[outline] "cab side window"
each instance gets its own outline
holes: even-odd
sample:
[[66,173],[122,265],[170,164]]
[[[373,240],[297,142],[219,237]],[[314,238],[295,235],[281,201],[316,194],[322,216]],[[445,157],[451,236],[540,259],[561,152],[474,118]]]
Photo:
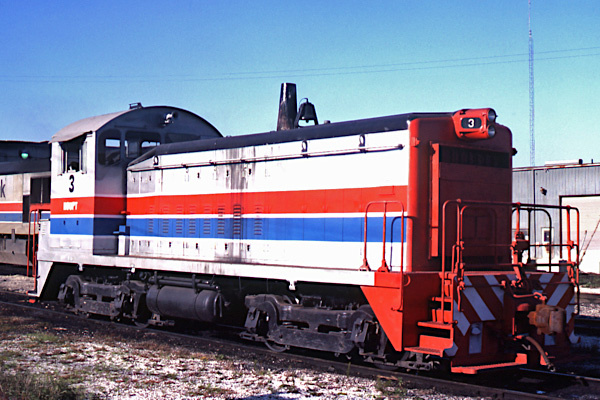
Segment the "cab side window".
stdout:
[[86,136],[84,135],[66,142],[62,142],[60,145],[62,150],[62,173],[75,172],[81,171],[85,172],[85,156],[86,151],[85,140]]
[[120,132],[117,130],[111,130],[103,133],[100,137],[98,143],[98,160],[99,164],[108,166],[118,164],[121,160],[121,143]]

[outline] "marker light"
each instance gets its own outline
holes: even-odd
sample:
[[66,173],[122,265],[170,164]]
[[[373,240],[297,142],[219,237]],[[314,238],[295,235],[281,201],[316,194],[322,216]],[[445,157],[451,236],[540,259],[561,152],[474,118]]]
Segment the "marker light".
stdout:
[[491,139],[496,134],[495,122],[497,115],[493,109],[489,108],[483,109],[464,109],[454,113],[453,117],[456,134],[460,139],[471,140]]
[[28,159],[29,158],[29,154],[27,152],[23,151],[21,152],[20,153],[20,157],[24,160]]

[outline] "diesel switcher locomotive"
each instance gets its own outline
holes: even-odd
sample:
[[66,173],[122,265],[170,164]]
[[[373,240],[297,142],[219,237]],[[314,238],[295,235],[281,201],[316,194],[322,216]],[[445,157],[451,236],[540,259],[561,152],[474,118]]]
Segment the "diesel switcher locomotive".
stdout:
[[282,85],[278,131],[224,138],[211,124],[191,112],[171,107],[132,107],[127,111],[84,119],[62,129],[51,140],[51,193],[49,218],[38,221],[35,297],[60,299],[78,313],[133,320],[138,325],[166,325],[189,320],[240,326],[243,338],[263,343],[276,352],[298,347],[357,357],[382,366],[430,370],[438,367],[471,374],[498,367],[551,365],[567,356],[574,336],[578,257],[577,210],[564,206],[554,231],[564,232],[563,259],[557,264],[532,259],[531,250],[535,245],[525,235],[530,214],[544,211],[534,205],[511,203],[512,142],[510,129],[497,123],[494,109],[467,109],[445,113],[411,113],[344,122],[319,124],[313,104],[304,100],[297,111],[295,85]]

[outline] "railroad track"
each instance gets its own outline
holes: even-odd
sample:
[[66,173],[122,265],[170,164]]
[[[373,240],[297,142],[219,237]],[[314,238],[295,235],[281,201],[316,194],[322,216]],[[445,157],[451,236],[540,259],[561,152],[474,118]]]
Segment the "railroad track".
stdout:
[[580,301],[583,303],[593,304],[597,304],[600,305],[600,296],[599,294],[589,293],[581,293],[580,296]]
[[600,378],[581,376],[581,375],[544,371],[521,368],[520,384],[526,384],[540,382],[538,391],[543,392],[547,392],[552,398],[593,398],[584,396],[596,395],[594,398],[600,398]]
[[[190,333],[173,332],[162,329],[143,329],[130,325],[118,324],[122,332],[150,332],[162,341],[166,339],[193,342],[207,348],[218,349],[228,354],[238,354],[242,351],[276,358],[309,368],[313,368],[345,375],[362,377],[390,383],[401,382],[404,388],[433,389],[448,394],[478,397],[489,397],[499,399],[543,399],[564,398],[577,398],[583,394],[597,393],[600,398],[600,379],[564,374],[553,374],[542,371],[524,370],[515,370],[479,376],[429,376],[387,371],[334,358],[302,351],[294,352],[274,353],[258,344],[237,340],[230,334],[223,338],[223,332],[206,330]],[[56,318],[94,325],[114,328],[114,322],[97,319],[90,319],[67,312],[55,303],[39,303],[31,304],[27,296],[10,292],[0,292],[0,304],[7,306],[14,311],[18,309],[40,318]]]
[[600,318],[588,317],[582,316],[578,316],[575,321],[575,333],[579,335],[595,336],[600,337]]

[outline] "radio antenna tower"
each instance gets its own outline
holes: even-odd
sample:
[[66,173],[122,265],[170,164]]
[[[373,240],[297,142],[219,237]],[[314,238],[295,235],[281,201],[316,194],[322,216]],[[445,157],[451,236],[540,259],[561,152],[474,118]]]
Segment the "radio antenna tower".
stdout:
[[534,123],[534,71],[533,58],[534,54],[533,49],[533,42],[531,24],[531,0],[528,1],[529,7],[528,19],[529,35],[529,102],[530,124],[530,166],[535,166],[535,146]]

